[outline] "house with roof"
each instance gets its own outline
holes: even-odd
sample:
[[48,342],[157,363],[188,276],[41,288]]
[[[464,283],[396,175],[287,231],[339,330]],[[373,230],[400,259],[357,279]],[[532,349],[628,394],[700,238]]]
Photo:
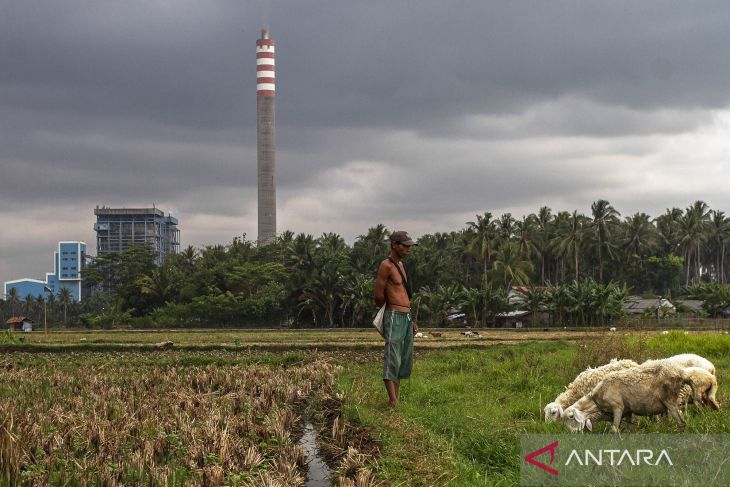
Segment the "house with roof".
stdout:
[[14,316],[6,321],[9,329],[13,331],[18,331],[29,332],[33,330],[33,321],[31,318],[23,316]]
[[[513,310],[501,313],[495,315],[495,323],[497,327],[519,328],[528,327],[532,325],[540,325],[549,321],[550,317],[549,309],[544,304],[539,310],[535,312],[525,309],[525,295],[529,290],[528,286],[512,286],[508,293],[507,299]],[[546,287],[536,287],[537,292],[544,292]]]
[[675,305],[667,299],[662,297],[645,299],[639,296],[629,296],[623,304],[624,311],[630,316],[635,317],[650,317],[659,319],[667,317],[672,315],[676,315],[677,311]]

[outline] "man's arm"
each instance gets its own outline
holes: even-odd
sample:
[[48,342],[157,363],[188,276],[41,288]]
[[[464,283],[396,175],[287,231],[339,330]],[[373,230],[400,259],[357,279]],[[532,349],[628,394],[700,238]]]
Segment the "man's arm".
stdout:
[[383,261],[380,266],[377,273],[374,291],[374,298],[375,302],[378,307],[382,307],[385,302],[385,289],[390,272],[390,269],[387,262]]

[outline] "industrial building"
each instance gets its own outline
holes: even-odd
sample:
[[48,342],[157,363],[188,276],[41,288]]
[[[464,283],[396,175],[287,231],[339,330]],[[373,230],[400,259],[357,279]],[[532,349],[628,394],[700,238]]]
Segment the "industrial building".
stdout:
[[258,194],[258,244],[268,244],[276,239],[276,186],[275,182],[276,172],[275,117],[275,44],[267,29],[262,29],[261,38],[256,41],[257,109],[257,172]]
[[39,280],[26,278],[4,282],[4,293],[6,300],[10,290],[14,288],[19,298],[24,299],[29,295],[46,297],[50,294],[58,295],[61,289],[68,288],[74,301],[79,301],[85,297],[86,292],[82,284],[82,270],[86,268],[87,260],[85,243],[80,241],[60,241],[58,245],[58,250],[53,252],[53,260],[54,272],[46,274],[46,280]]
[[98,207],[94,210],[97,220],[94,226],[97,244],[97,257],[106,253],[123,251],[135,245],[149,245],[157,254],[156,261],[159,265],[164,262],[167,255],[178,253],[180,246],[180,232],[178,228],[178,220],[170,215],[165,216],[164,212],[157,208],[116,208]]

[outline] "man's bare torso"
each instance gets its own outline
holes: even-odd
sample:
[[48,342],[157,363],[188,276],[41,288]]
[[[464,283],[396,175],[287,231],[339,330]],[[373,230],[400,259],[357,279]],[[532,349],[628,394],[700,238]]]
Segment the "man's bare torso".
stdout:
[[[388,277],[384,292],[386,300],[386,309],[396,311],[410,311],[410,302],[404,281],[395,265],[389,259],[385,259],[381,264],[381,269],[384,265],[388,270]],[[407,277],[402,262],[397,263],[403,275]]]

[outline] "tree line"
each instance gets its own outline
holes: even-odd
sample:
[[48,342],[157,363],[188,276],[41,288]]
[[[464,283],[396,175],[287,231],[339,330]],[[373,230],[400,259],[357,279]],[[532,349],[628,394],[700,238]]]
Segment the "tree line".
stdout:
[[[587,214],[541,208],[537,212],[517,219],[509,213],[496,216],[486,211],[457,231],[421,235],[404,264],[416,291],[412,309],[421,323],[436,326],[449,324],[449,311],[462,310],[469,325],[493,325],[500,314],[515,309],[508,293],[513,286],[524,286],[521,308],[549,311],[552,323],[582,325],[606,324],[622,316],[622,304],[629,294],[675,295],[683,293],[703,298],[712,293],[722,301],[730,272],[725,265],[726,246],[730,239],[730,221],[723,211],[712,210],[701,200],[684,209],[672,208],[655,218],[641,212],[623,217],[607,200],[597,200]],[[83,303],[64,303],[65,324],[97,327],[122,325],[198,327],[209,326],[291,326],[344,327],[367,326],[374,312],[372,294],[376,269],[390,251],[389,229],[379,223],[355,239],[351,246],[336,233],[324,233],[318,237],[285,231],[268,245],[259,246],[242,235],[226,245],[190,246],[156,267],[153,250],[142,246],[118,253],[100,255],[83,274],[87,285],[101,290]],[[7,299],[2,308],[19,307],[21,301]],[[29,314],[39,312],[26,300]],[[56,301],[53,313],[60,312]]]

